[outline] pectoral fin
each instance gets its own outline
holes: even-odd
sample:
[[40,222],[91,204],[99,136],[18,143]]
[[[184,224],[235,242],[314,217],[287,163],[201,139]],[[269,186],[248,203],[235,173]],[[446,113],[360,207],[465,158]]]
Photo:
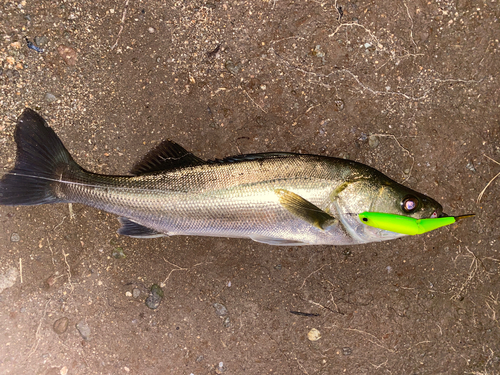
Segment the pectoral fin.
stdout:
[[278,196],[281,204],[284,208],[294,215],[318,228],[323,230],[330,226],[335,225],[338,221],[334,217],[300,196],[287,190],[281,189],[276,189],[275,192]]

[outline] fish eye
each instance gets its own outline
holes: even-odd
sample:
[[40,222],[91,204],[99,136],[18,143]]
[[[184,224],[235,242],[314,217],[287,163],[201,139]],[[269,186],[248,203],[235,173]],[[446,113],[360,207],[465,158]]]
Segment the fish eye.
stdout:
[[402,201],[401,205],[403,210],[408,213],[411,213],[416,210],[419,204],[419,199],[414,196],[410,195],[405,197]]

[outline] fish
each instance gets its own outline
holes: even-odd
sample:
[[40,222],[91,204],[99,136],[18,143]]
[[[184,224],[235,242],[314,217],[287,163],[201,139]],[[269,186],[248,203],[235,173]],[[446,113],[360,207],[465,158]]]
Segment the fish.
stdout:
[[77,164],[54,131],[38,113],[27,107],[18,119],[14,134],[17,147],[17,154],[14,168],[0,179],[0,204],[13,206],[70,203],[82,204],[117,215],[120,222],[119,234],[136,238],[151,238],[180,235],[238,238],[247,238],[260,243],[282,246],[323,245],[349,245],[391,240],[406,235],[366,225],[358,217],[361,212],[374,212],[401,215],[417,219],[435,218],[444,215],[442,206],[435,200],[394,181],[379,171],[359,162],[326,156],[278,152],[239,155],[213,160],[204,160],[168,139],[160,143],[142,158],[130,171],[130,175],[104,175],[87,171]]

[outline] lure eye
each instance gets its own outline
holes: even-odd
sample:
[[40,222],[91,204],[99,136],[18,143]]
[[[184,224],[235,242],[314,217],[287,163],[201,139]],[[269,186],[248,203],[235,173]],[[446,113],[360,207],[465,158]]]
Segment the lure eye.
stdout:
[[410,213],[411,213],[417,209],[419,201],[417,197],[413,196],[407,196],[403,199],[402,204],[402,208],[405,212]]

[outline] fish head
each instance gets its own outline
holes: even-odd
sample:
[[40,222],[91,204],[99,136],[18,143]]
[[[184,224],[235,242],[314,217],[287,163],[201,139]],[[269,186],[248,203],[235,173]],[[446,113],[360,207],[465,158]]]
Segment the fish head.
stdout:
[[443,210],[442,206],[435,200],[425,195],[393,181],[389,180],[379,186],[376,193],[374,190],[371,196],[371,202],[365,202],[370,212],[380,212],[400,215],[410,217],[417,219],[432,218],[437,218],[442,214]]
[[381,174],[376,173],[375,175],[365,176],[347,184],[332,202],[335,207],[332,207],[338,214],[346,229],[357,242],[365,242],[382,241],[404,236],[405,235],[367,226],[360,221],[358,214],[364,212],[376,212],[401,215],[418,219],[441,217],[443,209],[441,205],[433,199],[396,182]]

